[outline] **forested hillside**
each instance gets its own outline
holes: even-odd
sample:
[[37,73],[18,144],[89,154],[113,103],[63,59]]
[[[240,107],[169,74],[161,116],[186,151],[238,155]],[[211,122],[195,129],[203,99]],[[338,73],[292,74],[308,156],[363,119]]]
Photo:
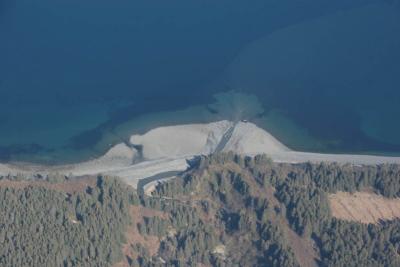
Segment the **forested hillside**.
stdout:
[[192,168],[179,177],[157,186],[152,196],[138,195],[134,190],[113,178],[103,177],[70,178],[58,177],[41,178],[34,181],[25,181],[20,177],[4,177],[0,182],[1,211],[0,222],[0,266],[6,266],[337,266],[400,266],[400,220],[396,219],[370,224],[339,220],[333,217],[328,200],[330,193],[368,191],[390,198],[400,197],[400,167],[395,165],[363,166],[328,164],[274,164],[265,156],[249,158],[226,153],[208,157],[201,157],[192,163]]
[[2,179],[0,183],[0,266],[108,266],[122,258],[121,245],[125,241],[124,230],[130,220],[128,212],[129,206],[132,201],[132,195],[126,190],[126,186],[115,179],[86,177],[79,180],[61,181],[21,181]]

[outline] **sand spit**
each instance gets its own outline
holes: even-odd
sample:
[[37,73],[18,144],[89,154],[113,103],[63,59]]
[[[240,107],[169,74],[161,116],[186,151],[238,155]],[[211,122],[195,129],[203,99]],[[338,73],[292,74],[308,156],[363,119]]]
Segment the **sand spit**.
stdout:
[[139,154],[137,150],[128,146],[128,145],[122,143],[113,147],[103,156],[97,159],[96,159],[78,164],[76,164],[61,166],[52,170],[61,173],[65,173],[69,170],[72,174],[77,176],[90,174],[91,175],[99,173],[103,173],[111,171],[115,171],[125,167],[131,166],[139,156]]
[[0,175],[16,174],[32,175],[38,173],[44,175],[51,173],[58,173],[68,175],[85,175],[106,174],[120,177],[129,184],[135,187],[140,179],[150,177],[160,173],[172,171],[184,171],[187,167],[187,160],[197,155],[207,155],[219,151],[227,152],[231,151],[239,154],[253,156],[259,154],[266,154],[277,162],[288,162],[292,163],[309,162],[327,162],[350,163],[358,165],[369,165],[389,163],[400,164],[400,157],[371,156],[365,155],[331,154],[312,153],[292,151],[267,132],[250,122],[241,122],[219,121],[214,123],[204,124],[194,124],[160,127],[152,130],[143,135],[133,135],[130,139],[130,144],[120,144],[113,147],[103,156],[97,159],[77,164],[54,166],[41,166],[24,163],[0,164]]
[[122,143],[113,147],[104,155],[96,159],[76,164],[71,164],[56,166],[51,166],[37,165],[21,162],[6,164],[0,164],[0,175],[6,175],[10,174],[14,175],[23,174],[21,175],[34,174],[39,174],[46,175],[50,173],[71,174],[75,176],[90,175],[112,171],[122,169],[120,168],[131,166],[132,164],[139,155],[138,151],[129,147],[128,145]]

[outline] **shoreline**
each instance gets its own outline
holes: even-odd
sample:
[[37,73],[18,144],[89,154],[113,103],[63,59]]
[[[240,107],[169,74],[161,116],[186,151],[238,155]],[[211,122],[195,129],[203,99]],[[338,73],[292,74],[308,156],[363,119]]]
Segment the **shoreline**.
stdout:
[[128,143],[121,143],[114,146],[104,155],[96,159],[73,164],[50,166],[19,162],[0,164],[0,176],[15,175],[22,174],[27,176],[57,174],[77,176],[101,174],[120,177],[128,184],[136,188],[140,180],[156,176],[162,173],[184,171],[188,168],[187,160],[199,155],[207,155],[222,152],[232,152],[243,155],[252,156],[260,154],[265,154],[275,162],[287,163],[322,162],[336,162],[341,164],[366,165],[393,164],[400,164],[400,157],[394,157],[370,155],[344,154],[330,154],[294,151],[287,147],[266,131],[252,123],[243,121],[235,122],[223,120],[206,124],[189,124],[169,126],[155,128],[142,135],[132,135]]
[[318,154],[336,154],[367,155],[391,157],[400,157],[400,147],[392,150],[351,150],[351,146],[343,147],[329,148],[329,140],[321,140],[316,137],[311,136],[309,132],[298,125],[288,117],[283,110],[273,109],[266,112],[258,98],[254,95],[233,91],[229,91],[213,94],[214,100],[208,104],[202,103],[176,110],[152,112],[133,117],[129,117],[115,124],[112,130],[102,127],[111,123],[107,121],[96,128],[90,129],[73,138],[79,138],[83,136],[86,144],[79,148],[74,147],[73,143],[67,143],[63,146],[53,148],[44,146],[41,150],[34,152],[29,151],[6,154],[0,164],[21,165],[40,165],[51,166],[72,165],[100,158],[116,145],[124,142],[129,145],[129,141],[133,133],[143,135],[155,129],[162,127],[199,124],[209,124],[213,122],[225,120],[236,121],[240,119],[247,119],[274,137],[278,142],[287,146],[296,151],[305,151]]

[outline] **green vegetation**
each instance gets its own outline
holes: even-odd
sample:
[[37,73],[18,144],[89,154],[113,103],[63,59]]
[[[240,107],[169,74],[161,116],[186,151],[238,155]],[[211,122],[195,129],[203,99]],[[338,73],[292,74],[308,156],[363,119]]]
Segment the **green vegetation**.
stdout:
[[152,196],[139,196],[131,189],[116,179],[105,177],[89,178],[95,181],[83,187],[69,187],[65,185],[79,181],[55,176],[29,182],[27,187],[21,177],[6,177],[0,180],[1,213],[0,220],[0,266],[268,266],[400,266],[400,220],[395,220],[369,225],[338,220],[332,217],[328,201],[328,194],[340,191],[352,192],[366,190],[371,190],[390,198],[400,197],[400,167],[395,165],[361,166],[330,164],[274,164],[265,155],[253,158],[241,157],[230,153],[200,158],[194,162],[192,168],[179,178],[158,185]]
[[94,188],[83,188],[82,192],[70,194],[62,191],[49,189],[44,186],[34,186],[39,181],[31,181],[30,185],[22,187],[7,180],[1,181],[9,183],[0,187],[0,244],[0,266],[107,266],[122,258],[121,245],[125,240],[124,233],[125,226],[129,223],[129,217],[127,211],[130,202],[130,196],[124,186],[115,179],[108,179],[100,177],[94,181]]

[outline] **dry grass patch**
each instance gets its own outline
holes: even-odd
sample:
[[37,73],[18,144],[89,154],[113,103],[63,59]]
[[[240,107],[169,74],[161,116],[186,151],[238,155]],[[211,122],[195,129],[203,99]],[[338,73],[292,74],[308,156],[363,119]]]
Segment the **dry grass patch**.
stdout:
[[345,192],[339,192],[334,194],[329,194],[329,202],[333,217],[344,220],[350,221],[354,221],[367,224],[371,223],[376,224],[382,221],[400,218],[400,198],[390,199],[374,193],[366,192],[357,192],[353,194]]
[[126,236],[127,243],[122,247],[123,253],[126,257],[124,260],[114,265],[114,267],[121,267],[130,266],[127,258],[134,259],[138,256],[132,248],[137,244],[141,245],[148,250],[150,256],[156,255],[159,249],[162,240],[156,236],[148,235],[144,236],[140,234],[137,226],[139,223],[144,224],[144,217],[159,217],[163,219],[168,219],[169,215],[165,212],[154,210],[139,206],[130,206],[131,224],[127,227]]

